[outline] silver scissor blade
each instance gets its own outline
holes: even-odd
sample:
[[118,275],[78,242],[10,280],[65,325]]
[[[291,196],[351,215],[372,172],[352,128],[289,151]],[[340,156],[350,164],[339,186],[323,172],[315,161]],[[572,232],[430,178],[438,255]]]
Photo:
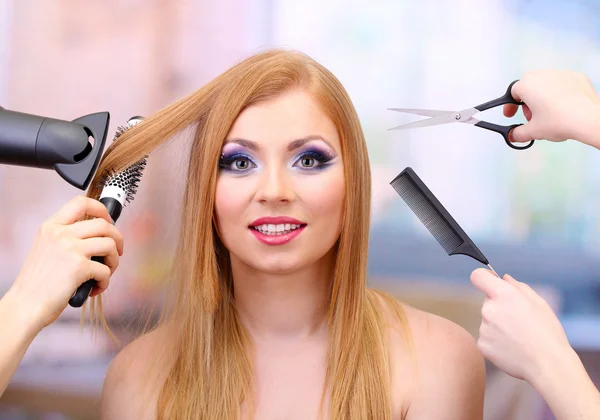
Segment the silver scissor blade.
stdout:
[[455,119],[456,112],[451,113],[434,117],[402,125],[394,127],[388,130],[404,129],[408,129],[415,128],[432,126],[449,123],[457,122],[456,117]]
[[388,110],[424,116],[433,117],[450,114],[454,111],[437,110],[423,109],[401,108],[388,108]]
[[457,112],[449,112],[448,114],[436,116],[426,119],[394,127],[388,130],[407,129],[432,126],[455,122],[469,123],[473,124],[477,122],[472,116],[476,114],[480,111],[475,108],[470,108]]

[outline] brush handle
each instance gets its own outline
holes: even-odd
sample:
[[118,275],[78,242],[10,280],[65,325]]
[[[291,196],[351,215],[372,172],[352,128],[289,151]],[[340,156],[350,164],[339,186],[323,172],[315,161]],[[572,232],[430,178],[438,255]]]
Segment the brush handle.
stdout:
[[[77,291],[74,294],[69,301],[69,305],[77,308],[82,306],[89,296],[89,295],[96,284],[96,280],[90,279],[78,287]],[[91,258],[94,261],[104,264],[104,258],[95,256]]]
[[[69,305],[77,308],[82,306],[89,296],[89,295],[96,284],[96,280],[90,279],[78,287],[76,291],[69,301]],[[123,205],[119,200],[109,196],[102,196],[99,201],[105,205],[110,216],[115,223],[119,217],[122,211]],[[119,194],[124,197],[125,193],[123,190],[109,187],[104,189],[102,194],[109,193],[114,193]],[[100,256],[95,256],[91,258],[91,260],[97,262],[104,264],[104,257]]]

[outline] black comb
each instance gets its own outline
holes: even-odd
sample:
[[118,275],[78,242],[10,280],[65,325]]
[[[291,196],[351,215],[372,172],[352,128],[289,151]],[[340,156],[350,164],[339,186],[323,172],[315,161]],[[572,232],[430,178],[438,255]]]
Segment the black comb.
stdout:
[[449,256],[460,254],[469,256],[487,266],[495,273],[487,259],[424,183],[417,175],[412,168],[407,167],[390,183],[395,190],[439,243]]
[[[143,171],[146,166],[148,155],[144,157],[121,172],[109,172],[101,176],[99,183],[103,189],[99,201],[103,203],[107,209],[110,216],[115,223],[119,217],[123,208],[134,199]],[[69,305],[73,307],[80,307],[86,301],[96,282],[94,279],[90,279],[78,287],[76,291],[69,301]],[[113,142],[118,140],[119,137],[127,130],[143,120],[143,117],[133,117],[128,120],[127,126],[119,126],[114,136]],[[91,260],[104,264],[104,257],[98,256],[93,256]]]

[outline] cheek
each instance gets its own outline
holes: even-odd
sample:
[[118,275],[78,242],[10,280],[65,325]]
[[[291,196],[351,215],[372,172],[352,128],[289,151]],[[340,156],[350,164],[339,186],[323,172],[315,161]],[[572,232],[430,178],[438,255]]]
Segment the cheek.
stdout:
[[242,180],[223,177],[217,181],[215,196],[215,213],[218,226],[221,233],[225,233],[240,220],[243,220],[243,215],[248,206],[248,198],[243,194],[250,189],[245,188]]
[[312,217],[315,221],[332,226],[337,226],[341,220],[344,205],[345,191],[345,185],[343,171],[341,169],[334,172],[315,177],[314,181],[305,184],[302,188],[303,201],[307,204]]

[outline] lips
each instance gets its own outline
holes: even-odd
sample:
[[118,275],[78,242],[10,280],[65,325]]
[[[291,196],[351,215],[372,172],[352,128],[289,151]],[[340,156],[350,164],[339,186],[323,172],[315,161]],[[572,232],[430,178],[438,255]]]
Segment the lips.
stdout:
[[258,240],[268,245],[282,245],[289,242],[300,234],[306,226],[306,224],[294,218],[279,216],[281,217],[266,217],[255,220],[249,227],[249,228]]
[[253,227],[268,224],[266,225],[272,224],[276,225],[281,224],[289,224],[304,225],[306,224],[294,218],[283,216],[276,217],[264,217],[257,219],[248,226]]

